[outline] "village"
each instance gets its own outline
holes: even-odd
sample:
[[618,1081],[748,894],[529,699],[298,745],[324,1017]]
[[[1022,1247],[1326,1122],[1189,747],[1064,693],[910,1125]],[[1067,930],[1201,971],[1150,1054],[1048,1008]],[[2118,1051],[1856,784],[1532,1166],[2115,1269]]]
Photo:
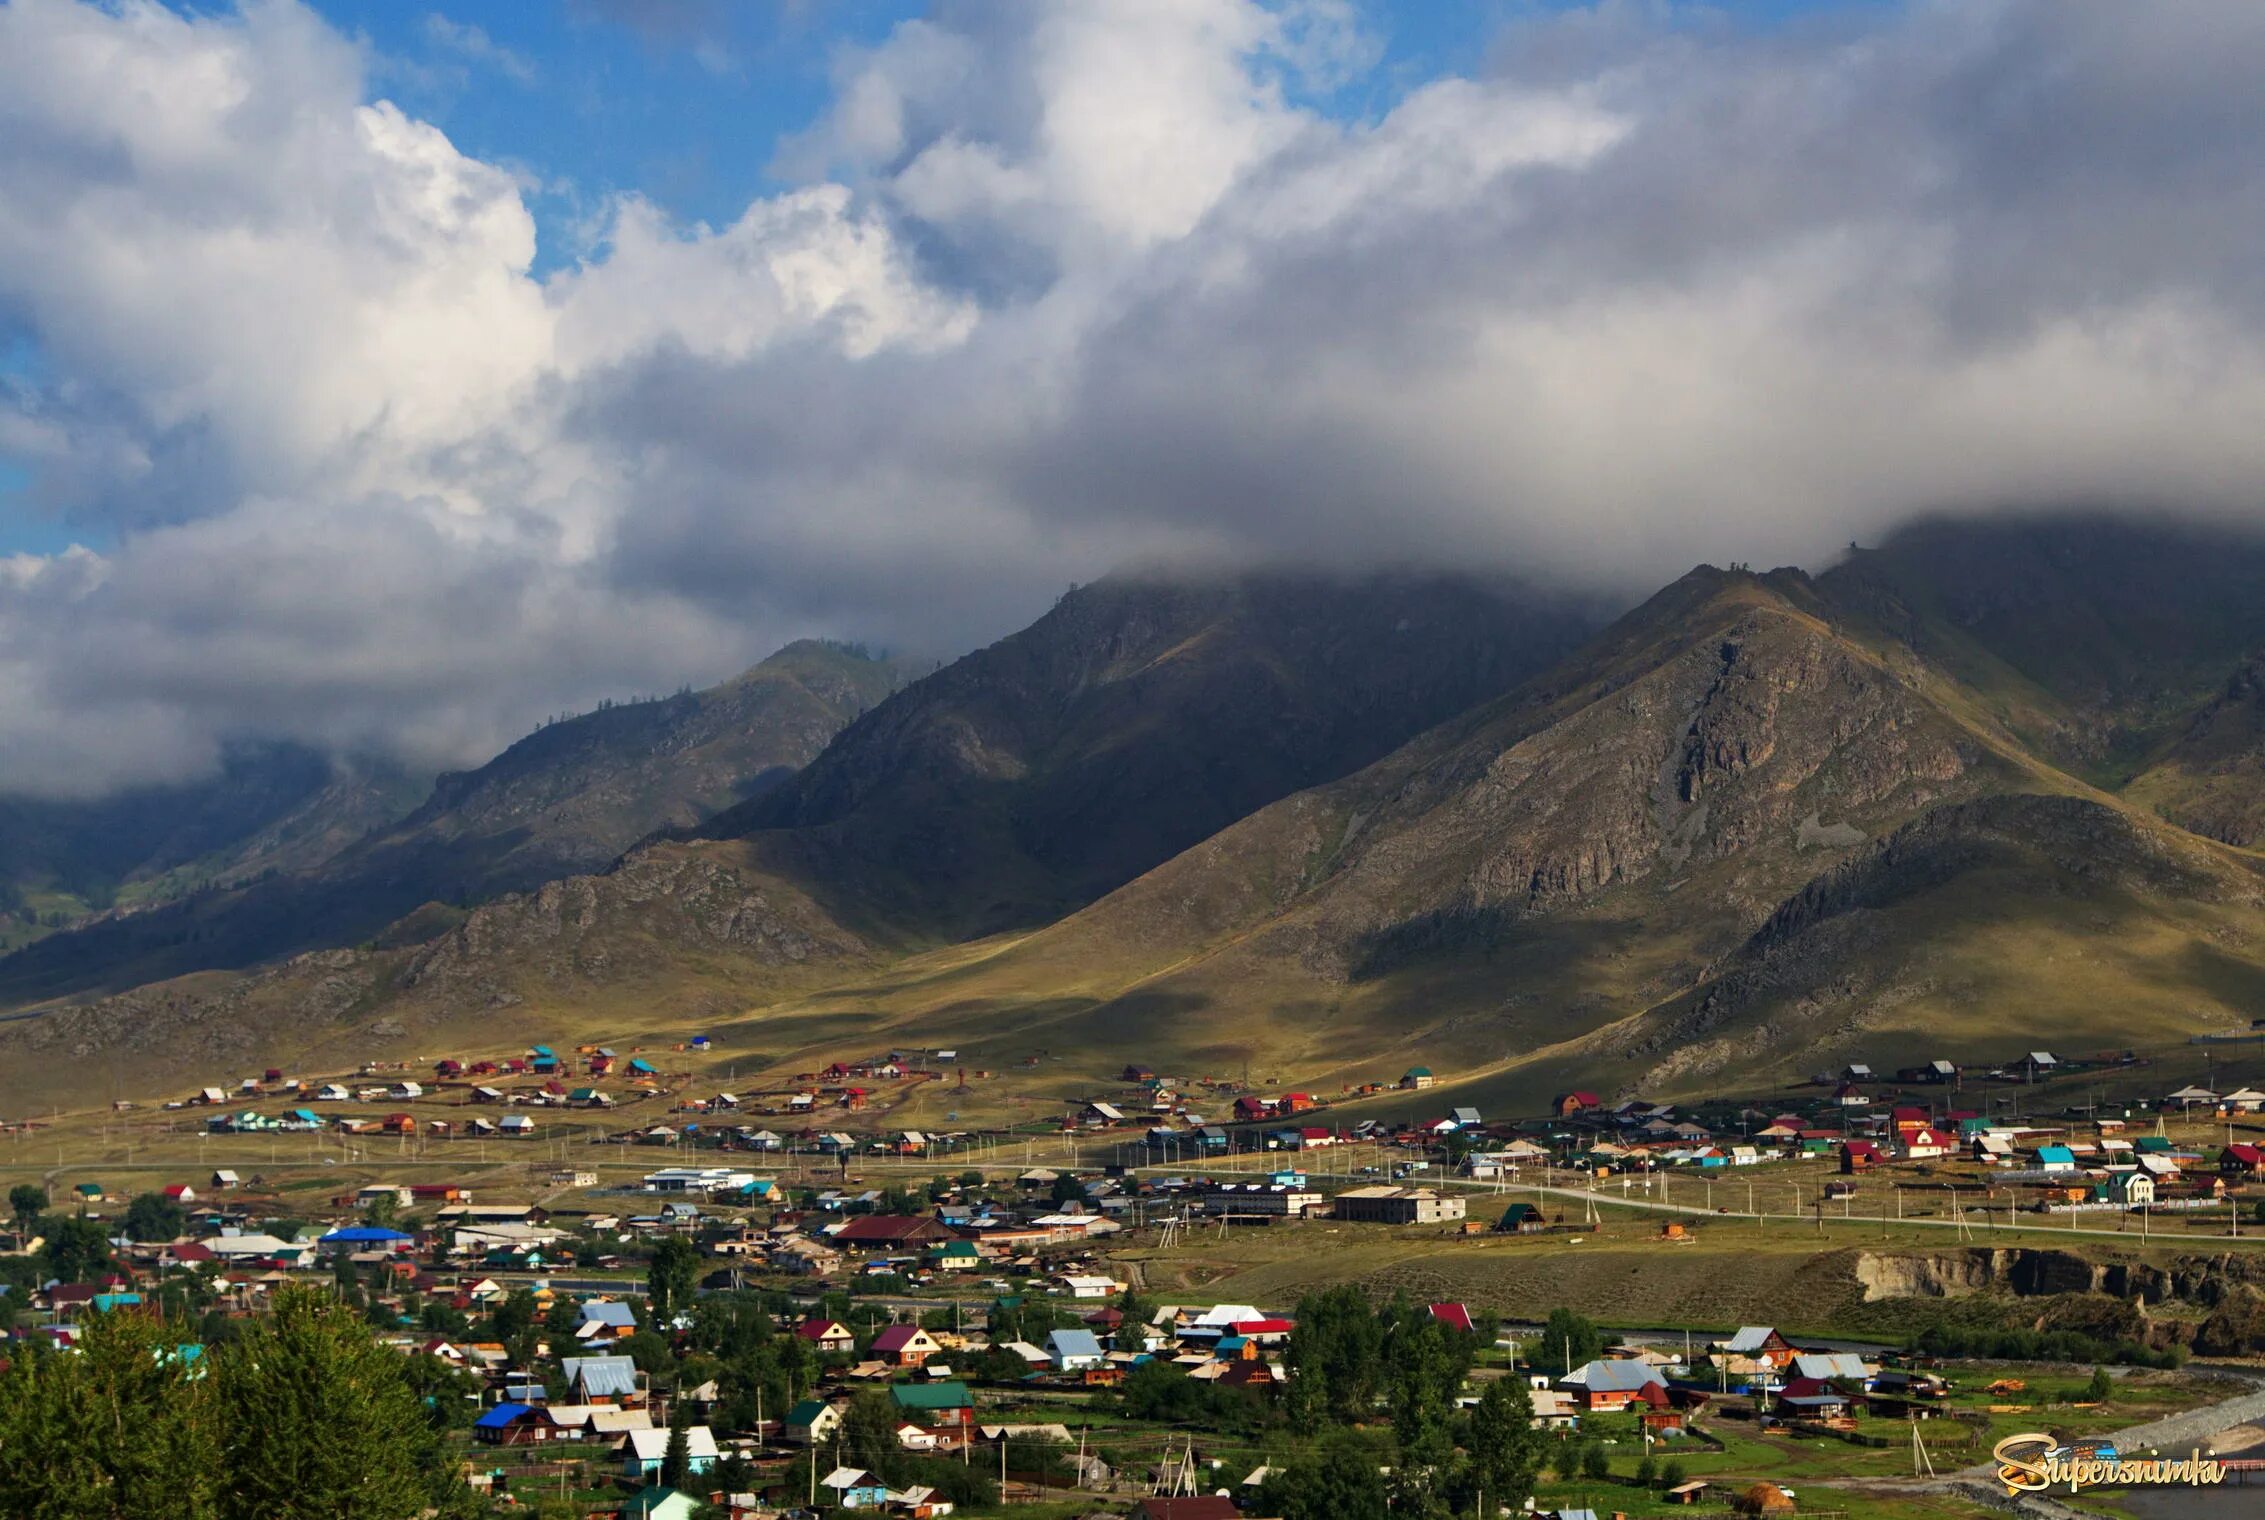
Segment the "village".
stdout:
[[[967,1085],[954,1052],[881,1052],[731,1091],[683,1071],[709,1054],[698,1039],[667,1051],[551,1046],[305,1078],[270,1069],[147,1106],[13,1125],[12,1229],[0,1241],[0,1311],[14,1339],[66,1351],[100,1314],[155,1314],[218,1338],[296,1283],[319,1283],[360,1307],[378,1339],[429,1370],[468,1481],[501,1513],[547,1502],[572,1514],[763,1517],[817,1513],[1135,1515],[1151,1520],[1303,1515],[1300,1483],[1327,1460],[1329,1431],[1375,1440],[1375,1471],[1391,1473],[1392,1374],[1369,1368],[1373,1406],[1310,1407],[1351,1374],[1318,1371],[1345,1335],[1300,1331],[1322,1316],[1356,1316],[1363,1336],[1437,1338],[1433,1396],[1454,1428],[1509,1407],[1531,1447],[1524,1503],[1537,1515],[1929,1513],[1917,1492],[1809,1490],[1786,1474],[1925,1484],[1978,1461],[1996,1434],[2042,1420],[2077,1440],[2225,1396],[2225,1388],[2141,1347],[2087,1342],[2083,1360],[1965,1362],[1918,1344],[1850,1343],[1827,1326],[1683,1325],[1623,1334],[1569,1309],[1514,1320],[1483,1299],[1345,1298],[1326,1278],[1366,1238],[1511,1253],[1638,1239],[1671,1263],[1727,1231],[2026,1240],[2200,1241],[2237,1249],[2259,1235],[2265,1092],[2231,1081],[2100,1103],[2102,1082],[2135,1091],[2152,1072],[2129,1058],[2065,1062],[2042,1050],[1971,1074],[1943,1061],[1881,1075],[1856,1064],[1766,1100],[1667,1104],[1565,1091],[1541,1114],[1505,1119],[1450,1100],[1422,1119],[1359,1113],[1367,1099],[1430,1105],[1440,1079],[1422,1065],[1338,1092],[1168,1076],[1134,1063],[1042,1119],[1011,1128],[910,1129],[886,1122],[907,1087]],[[1171,1264],[1246,1239],[1289,1243],[1320,1276],[1277,1301],[1230,1302]],[[48,1140],[102,1129],[96,1159],[39,1163]],[[1507,1286],[1534,1257],[1475,1259]]]

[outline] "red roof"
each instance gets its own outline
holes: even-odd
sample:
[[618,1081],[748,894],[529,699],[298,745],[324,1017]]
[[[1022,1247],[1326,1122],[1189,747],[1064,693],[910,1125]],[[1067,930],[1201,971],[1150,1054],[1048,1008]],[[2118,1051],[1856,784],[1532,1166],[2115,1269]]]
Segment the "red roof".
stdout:
[[848,1334],[847,1328],[834,1321],[811,1317],[798,1325],[795,1332],[799,1337],[815,1342]]
[[891,1353],[903,1351],[924,1333],[920,1326],[899,1324],[886,1327],[876,1338],[872,1346],[876,1352]]
[[1236,1322],[1231,1327],[1235,1334],[1246,1336],[1273,1334],[1286,1334],[1294,1328],[1294,1321],[1282,1318],[1263,1318],[1255,1320]]
[[1460,1303],[1434,1303],[1429,1306],[1429,1312],[1433,1318],[1455,1329],[1466,1332],[1472,1331],[1474,1327],[1467,1307]]
[[2254,1167],[2265,1165],[2265,1151],[2254,1145],[2238,1142],[2224,1146],[2221,1157],[2230,1157],[2246,1165]]
[[1216,1496],[1185,1496],[1181,1497],[1150,1497],[1142,1499],[1131,1512],[1133,1520],[1240,1520],[1240,1514],[1229,1499]]
[[857,1244],[892,1244],[913,1243],[949,1237],[952,1232],[933,1218],[922,1216],[877,1215],[855,1217],[832,1236],[835,1241]]

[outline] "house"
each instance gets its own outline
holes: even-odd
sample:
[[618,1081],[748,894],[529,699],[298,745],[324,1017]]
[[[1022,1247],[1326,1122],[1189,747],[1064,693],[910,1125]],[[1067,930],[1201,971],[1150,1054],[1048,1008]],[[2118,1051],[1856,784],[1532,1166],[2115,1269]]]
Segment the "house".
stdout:
[[1851,1352],[1801,1352],[1794,1356],[1790,1369],[1796,1378],[1828,1382],[1845,1381],[1860,1384],[1877,1374],[1878,1368],[1865,1362],[1860,1354]]
[[1800,1417],[1819,1419],[1840,1419],[1849,1413],[1850,1397],[1827,1382],[1806,1378],[1797,1378],[1787,1382],[1777,1395],[1777,1403],[1788,1412]]
[[1840,1162],[1843,1173],[1851,1174],[1867,1170],[1884,1163],[1887,1158],[1877,1142],[1860,1139],[1851,1139],[1842,1144]]
[[815,1345],[820,1352],[847,1354],[855,1350],[855,1337],[848,1327],[835,1320],[813,1317],[804,1320],[796,1328],[795,1333],[798,1337]]
[[[658,1474],[666,1457],[672,1432],[665,1429],[630,1430],[624,1434],[623,1471],[625,1476],[642,1480]],[[704,1474],[717,1463],[719,1453],[711,1428],[705,1425],[695,1425],[685,1431],[689,1473]]]
[[228,1169],[221,1169],[213,1172],[209,1181],[210,1187],[217,1190],[227,1190],[236,1188],[241,1185],[238,1173]]
[[660,1485],[650,1485],[638,1490],[619,1506],[618,1513],[622,1520],[691,1520],[703,1507],[698,1500],[674,1488]]
[[1215,1495],[1203,1496],[1159,1497],[1153,1496],[1142,1499],[1130,1512],[1130,1520],[1240,1520],[1240,1513],[1229,1498]]
[[957,1237],[940,1221],[932,1217],[873,1214],[852,1219],[832,1231],[828,1238],[833,1246],[866,1251],[883,1251],[943,1242]]
[[2074,1171],[2077,1166],[2073,1151],[2067,1145],[2049,1144],[2036,1147],[2033,1156],[2033,1163],[2037,1169],[2049,1172]]
[[1443,1195],[1431,1189],[1378,1186],[1347,1190],[1334,1199],[1333,1217],[1341,1220],[1395,1224],[1426,1224],[1461,1220],[1467,1213],[1467,1202],[1462,1195]]
[[1428,1089],[1435,1085],[1436,1079],[1431,1069],[1425,1066],[1415,1066],[1407,1070],[1403,1075],[1398,1085],[1404,1090],[1420,1091]]
[[1065,1372],[1082,1372],[1104,1365],[1106,1358],[1097,1336],[1088,1329],[1057,1329],[1049,1333],[1046,1344],[1047,1355],[1059,1369]]
[[1772,1327],[1746,1326],[1736,1331],[1732,1337],[1720,1344],[1719,1349],[1733,1357],[1740,1357],[1757,1362],[1765,1362],[1776,1368],[1788,1366],[1799,1351]]
[[572,1397],[581,1402],[595,1402],[639,1397],[638,1373],[631,1357],[618,1355],[595,1356],[562,1358],[561,1367]]
[[1644,1389],[1657,1387],[1664,1398],[1666,1382],[1657,1369],[1642,1361],[1633,1359],[1598,1359],[1585,1364],[1558,1381],[1558,1387],[1569,1394],[1585,1411],[1596,1412],[1624,1409],[1632,1404],[1646,1402]]
[[414,1246],[414,1237],[399,1231],[376,1226],[353,1226],[330,1231],[315,1242],[317,1250],[327,1252],[352,1252],[383,1251],[397,1254],[406,1252]]
[[1952,1155],[1956,1144],[1947,1136],[1934,1128],[1923,1125],[1906,1133],[1903,1152],[1908,1160],[1932,1159]]
[[2110,1173],[2102,1185],[2102,1195],[2105,1200],[2131,1208],[2143,1207],[2153,1204],[2156,1199],[2156,1187],[2154,1178],[2143,1171],[2128,1171],[2118,1170]]
[[633,1334],[637,1327],[632,1307],[627,1302],[600,1299],[584,1302],[579,1307],[576,1338],[583,1341],[616,1339]]
[[1430,1316],[1450,1329],[1464,1333],[1474,1333],[1475,1328],[1467,1306],[1458,1302],[1430,1303],[1428,1310]]
[[1559,1095],[1553,1102],[1553,1110],[1559,1117],[1572,1117],[1601,1107],[1599,1097],[1593,1092],[1577,1090]]
[[881,1508],[887,1503],[889,1490],[881,1479],[862,1470],[845,1467],[838,1467],[819,1481],[819,1486],[829,1490],[834,1504],[844,1509]]
[[797,1404],[787,1414],[783,1427],[784,1438],[791,1444],[815,1446],[829,1440],[840,1427],[844,1418],[842,1406],[810,1398]]
[[2265,1172],[2265,1149],[2250,1144],[2237,1142],[2223,1147],[2219,1157],[2219,1171],[2223,1177],[2246,1177]]
[[916,1325],[900,1325],[886,1326],[874,1340],[872,1350],[874,1355],[896,1366],[919,1367],[931,1356],[938,1354],[943,1349],[926,1330]]
[[170,1201],[182,1204],[189,1204],[194,1202],[196,1198],[195,1190],[189,1184],[172,1184],[163,1188],[163,1196]]
[[916,1420],[931,1429],[948,1428],[964,1432],[973,1426],[973,1403],[967,1385],[954,1381],[918,1384],[900,1384],[892,1387],[890,1392],[900,1414]]
[[537,1444],[550,1438],[553,1428],[549,1419],[542,1410],[526,1403],[509,1402],[496,1405],[482,1413],[473,1426],[473,1438],[486,1445],[513,1446]]

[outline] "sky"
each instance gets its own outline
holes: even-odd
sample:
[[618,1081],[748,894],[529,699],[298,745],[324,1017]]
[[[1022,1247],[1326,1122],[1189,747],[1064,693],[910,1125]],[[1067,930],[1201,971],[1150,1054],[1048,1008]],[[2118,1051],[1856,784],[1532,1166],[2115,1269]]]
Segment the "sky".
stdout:
[[1129,566],[1471,567],[1635,593],[1701,561],[1814,564],[1923,512],[2125,507],[2254,522],[2265,440],[2265,7],[2248,0],[1827,0],[1726,5],[1345,0],[243,0],[0,0],[0,791],[76,796],[200,774],[233,742],[277,738],[437,767],[476,764],[547,714],[724,677],[792,638],[822,633],[944,656],[1006,634],[1072,584]]

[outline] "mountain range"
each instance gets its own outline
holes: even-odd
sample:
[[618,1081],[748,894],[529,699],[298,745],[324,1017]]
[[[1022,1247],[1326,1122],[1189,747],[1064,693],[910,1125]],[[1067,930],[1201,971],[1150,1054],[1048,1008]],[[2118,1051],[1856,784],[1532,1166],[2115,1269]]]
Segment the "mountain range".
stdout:
[[2235,534],[2109,516],[1925,521],[1819,572],[1697,569],[1628,609],[1481,575],[1117,577],[1074,591],[1028,628],[918,680],[834,646],[796,645],[727,687],[556,724],[318,861],[53,934],[0,960],[2,1067],[83,1070],[87,1089],[192,1066],[358,1057],[469,1039],[502,1046],[585,1028],[660,1040],[700,1025],[746,1070],[882,1043],[945,1044],[1001,1069],[1043,1060],[1024,1087],[1052,1093],[1134,1061],[1335,1085],[1426,1063],[1473,1097],[1525,1102],[1568,1084],[1659,1094],[1787,1080],[1847,1060],[1985,1059],[2038,1045],[2126,1049],[2245,1024],[2265,992],[2265,879],[2261,879],[2265,543]]

